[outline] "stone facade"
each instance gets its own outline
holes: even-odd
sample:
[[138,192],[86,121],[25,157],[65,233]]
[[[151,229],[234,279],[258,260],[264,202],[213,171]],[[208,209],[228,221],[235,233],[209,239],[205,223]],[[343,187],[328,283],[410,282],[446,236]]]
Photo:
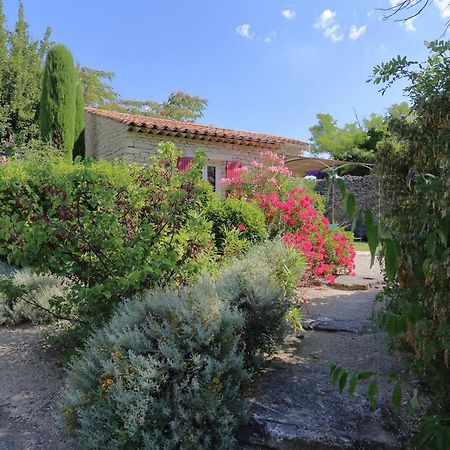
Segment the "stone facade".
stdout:
[[[382,194],[382,188],[376,175],[360,176],[347,176],[342,177],[346,184],[347,190],[355,195],[356,201],[359,208],[370,208],[374,211],[376,215],[382,214],[384,204]],[[342,197],[339,188],[335,185],[334,192],[334,203],[331,190],[327,201],[325,214],[329,221],[338,225],[350,226],[350,221],[342,208]],[[316,184],[315,190],[326,197],[329,184],[328,180],[319,180]],[[365,227],[361,218],[357,224],[355,231],[357,237],[365,237]]]
[[[269,150],[290,157],[297,156],[303,153],[303,149],[296,145],[284,144],[266,144],[262,146],[249,145],[248,143],[232,143],[209,140],[205,137],[201,138],[173,136],[167,133],[162,133],[142,131],[111,119],[87,112],[85,129],[86,139],[86,154],[96,159],[104,159],[113,160],[117,158],[140,163],[146,163],[151,156],[155,155],[159,143],[163,141],[172,141],[185,156],[193,156],[197,149],[205,150],[208,160],[208,165],[216,167],[216,179],[219,180],[226,176],[226,161],[238,161],[245,165],[258,158],[259,152]],[[218,182],[215,189],[220,192],[220,186]]]

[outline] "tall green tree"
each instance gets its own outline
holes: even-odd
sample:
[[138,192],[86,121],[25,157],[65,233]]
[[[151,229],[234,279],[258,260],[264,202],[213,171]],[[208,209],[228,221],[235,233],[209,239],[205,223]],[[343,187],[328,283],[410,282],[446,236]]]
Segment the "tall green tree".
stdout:
[[171,94],[166,101],[160,103],[150,100],[134,100],[119,98],[115,101],[100,105],[99,108],[105,108],[125,113],[143,115],[153,117],[192,122],[194,122],[198,119],[204,117],[204,111],[208,103],[206,99],[197,96],[193,96],[183,91],[178,91]]
[[114,103],[118,100],[119,96],[111,85],[111,83],[114,77],[114,72],[98,70],[84,66],[82,67],[78,67],[78,72],[82,83],[85,106],[94,107],[98,107],[100,108],[110,103]]
[[0,61],[3,61],[0,65],[0,142],[7,141],[19,144],[39,137],[38,116],[43,62],[48,49],[51,32],[49,28],[41,40],[33,40],[30,35],[24,12],[23,3],[19,1],[18,18],[14,30],[7,30],[3,13],[3,5],[0,1]]
[[[357,120],[339,127],[336,120],[329,114],[317,114],[318,123],[310,128],[312,145],[310,150],[314,153],[318,153],[325,152],[330,153],[333,158],[347,161],[358,162],[374,162],[378,143],[386,137],[388,133],[388,129],[386,117],[372,113],[370,116],[362,121]],[[387,117],[406,117],[409,113],[409,106],[405,103],[392,105],[387,112]]]
[[82,82],[85,106],[114,110],[120,112],[172,119],[186,121],[195,121],[200,118],[204,117],[204,111],[208,105],[208,101],[201,97],[191,95],[183,91],[177,91],[170,94],[167,100],[162,102],[157,102],[152,100],[128,99],[121,97],[114,89],[111,84],[114,78],[114,72],[98,70],[84,66],[78,68],[79,76]]
[[168,99],[168,100],[159,105],[157,112],[160,116],[170,118],[176,120],[195,121],[200,118],[204,117],[204,111],[208,104],[207,100],[198,96],[194,96],[182,91],[178,91],[171,94]]
[[85,128],[84,101],[83,88],[81,80],[77,79],[75,87],[75,115],[74,136],[74,140],[73,157],[80,156],[84,159],[85,153]]
[[73,58],[71,52],[64,46],[59,44],[52,47],[49,51],[47,56],[45,65],[40,106],[40,127],[42,139],[52,144],[56,147],[64,151],[68,158],[72,157],[74,143],[76,99],[75,92],[75,70]]

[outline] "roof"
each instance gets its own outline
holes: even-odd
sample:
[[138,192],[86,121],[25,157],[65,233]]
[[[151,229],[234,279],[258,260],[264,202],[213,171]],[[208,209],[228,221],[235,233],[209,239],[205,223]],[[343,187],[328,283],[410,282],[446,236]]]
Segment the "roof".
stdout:
[[290,145],[303,147],[307,145],[305,142],[298,140],[265,134],[222,128],[194,123],[152,117],[140,115],[135,115],[100,109],[92,108],[85,108],[86,112],[99,116],[108,118],[126,125],[131,129],[138,129],[150,132],[162,132],[173,133],[176,135],[187,135],[193,138],[197,137],[201,139],[208,138],[212,138],[229,142],[251,145],[265,144],[276,145]]

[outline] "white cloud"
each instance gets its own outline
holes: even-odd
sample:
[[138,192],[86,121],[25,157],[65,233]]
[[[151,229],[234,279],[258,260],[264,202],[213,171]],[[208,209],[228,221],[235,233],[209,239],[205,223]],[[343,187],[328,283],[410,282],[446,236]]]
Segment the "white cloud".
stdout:
[[349,39],[354,41],[359,39],[360,38],[366,33],[367,27],[366,25],[358,27],[356,25],[352,25],[349,32]]
[[249,39],[253,39],[254,37],[254,33],[251,32],[251,28],[250,24],[243,24],[236,27],[236,32],[241,36],[244,38]]
[[280,13],[288,20],[294,20],[296,17],[296,12],[293,10],[285,9],[287,10],[284,10]]
[[414,18],[407,19],[406,21],[400,22],[400,25],[408,32],[412,32],[416,31],[416,29],[414,25],[414,22],[417,17],[412,17]]
[[344,35],[340,30],[340,25],[337,24],[332,26],[325,29],[324,32],[324,37],[329,38],[330,38],[332,42],[337,42],[341,41],[344,37]]
[[336,11],[332,11],[326,8],[322,13],[316,22],[314,26],[315,28],[323,31],[324,37],[329,38],[333,42],[339,42],[344,38],[344,34],[342,33],[340,25],[336,22]]
[[332,11],[328,9],[327,9],[323,11],[321,15],[318,19],[315,24],[316,29],[324,29],[333,24],[335,20],[336,15],[336,11]]
[[449,19],[450,17],[450,1],[446,0],[434,0],[434,2],[438,8],[440,12],[441,17],[447,19]]
[[276,39],[277,33],[275,31],[271,31],[268,36],[264,38],[264,42],[266,43],[270,43],[272,42],[275,37]]

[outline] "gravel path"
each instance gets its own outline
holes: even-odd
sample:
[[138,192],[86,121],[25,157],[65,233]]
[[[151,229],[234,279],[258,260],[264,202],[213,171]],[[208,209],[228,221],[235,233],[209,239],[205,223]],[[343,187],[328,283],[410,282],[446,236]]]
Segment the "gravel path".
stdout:
[[59,392],[62,384],[63,370],[57,363],[57,359],[43,339],[42,334],[43,328],[34,326],[26,326],[11,328],[0,328],[0,450],[40,449],[44,450],[68,450],[72,448],[65,440],[57,414],[57,404]]

